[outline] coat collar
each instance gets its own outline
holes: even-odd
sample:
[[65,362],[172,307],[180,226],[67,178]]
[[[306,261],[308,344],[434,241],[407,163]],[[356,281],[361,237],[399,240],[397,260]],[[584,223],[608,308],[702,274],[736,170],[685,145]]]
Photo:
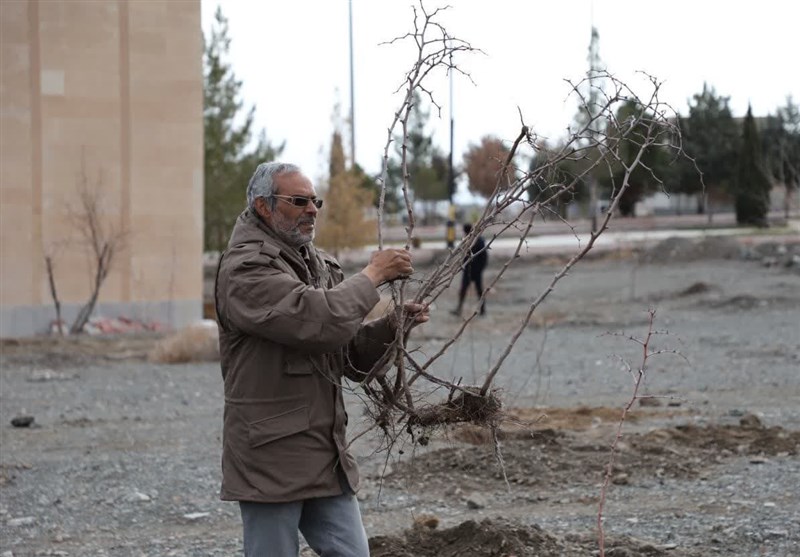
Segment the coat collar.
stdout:
[[262,220],[260,216],[248,207],[238,217],[228,244],[229,248],[239,244],[261,242],[263,251],[269,251],[274,257],[279,255],[289,263],[292,267],[308,276],[309,282],[313,281],[313,276],[320,277],[320,269],[324,269],[324,262],[312,242],[305,245],[309,260],[305,260],[300,250],[289,245],[279,237],[271,227]]

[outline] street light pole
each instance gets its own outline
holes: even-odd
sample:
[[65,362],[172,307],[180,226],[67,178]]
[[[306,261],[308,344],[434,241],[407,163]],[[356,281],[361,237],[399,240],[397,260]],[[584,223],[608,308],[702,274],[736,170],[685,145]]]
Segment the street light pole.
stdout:
[[451,249],[455,247],[455,207],[454,203],[455,183],[455,179],[453,163],[454,141],[454,114],[453,85],[454,81],[453,76],[452,50],[450,51],[449,84],[450,124],[450,139],[448,163],[448,197],[449,201],[447,227],[446,228],[446,241],[447,247]]
[[354,98],[354,66],[353,43],[353,13],[352,0],[349,0],[349,51],[350,73],[350,142],[351,164],[351,168],[354,168],[356,163],[355,138],[355,121]]

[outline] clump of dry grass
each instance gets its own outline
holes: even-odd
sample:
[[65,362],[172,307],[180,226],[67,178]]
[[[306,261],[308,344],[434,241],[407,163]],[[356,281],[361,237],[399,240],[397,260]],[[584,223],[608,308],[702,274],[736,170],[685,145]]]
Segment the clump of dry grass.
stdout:
[[216,322],[208,319],[192,324],[158,342],[154,348],[148,355],[148,360],[155,363],[165,363],[169,364],[204,361],[216,361],[220,359],[218,330]]

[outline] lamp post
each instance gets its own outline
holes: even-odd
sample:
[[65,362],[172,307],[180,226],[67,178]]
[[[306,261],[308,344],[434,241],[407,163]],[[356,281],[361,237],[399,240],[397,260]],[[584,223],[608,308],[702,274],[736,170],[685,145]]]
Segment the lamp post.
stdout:
[[355,168],[356,161],[355,140],[355,122],[354,99],[354,72],[353,49],[353,15],[352,0],[349,0],[349,51],[350,73],[350,141],[351,163],[351,168]]
[[455,177],[453,165],[454,137],[454,120],[453,97],[453,78],[452,49],[450,52],[449,90],[450,118],[450,139],[448,163],[448,197],[449,203],[448,212],[448,216],[446,224],[446,243],[448,248],[451,249],[455,247],[455,206],[453,201],[455,190]]

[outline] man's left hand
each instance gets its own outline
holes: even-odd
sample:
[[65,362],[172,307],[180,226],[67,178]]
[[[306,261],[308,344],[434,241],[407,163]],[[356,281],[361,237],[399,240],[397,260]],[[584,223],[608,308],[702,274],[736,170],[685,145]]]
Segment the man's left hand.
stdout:
[[405,313],[409,316],[413,317],[414,321],[412,327],[429,321],[429,305],[411,302],[406,302],[403,307]]

